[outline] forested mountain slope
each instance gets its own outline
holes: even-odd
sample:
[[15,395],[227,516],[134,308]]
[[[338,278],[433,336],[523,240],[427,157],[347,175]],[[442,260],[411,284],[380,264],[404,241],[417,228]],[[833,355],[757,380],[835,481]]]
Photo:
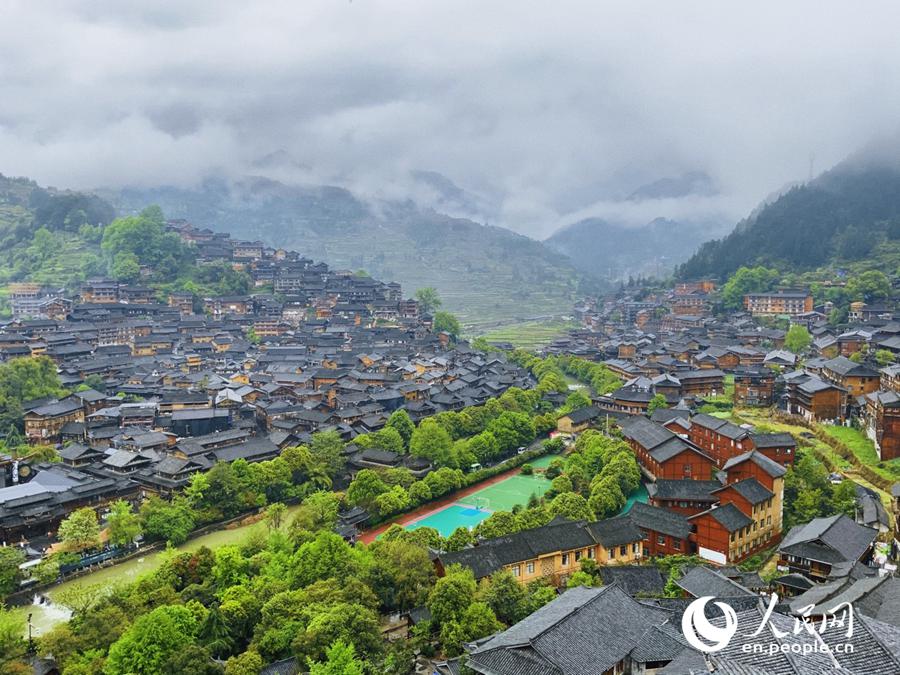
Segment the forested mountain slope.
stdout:
[[808,184],[791,189],[744,220],[726,238],[707,242],[678,271],[678,277],[687,279],[708,276],[724,278],[740,267],[760,264],[794,270],[809,270],[831,263],[849,263],[897,249],[896,259],[900,262],[900,169],[884,162],[864,162],[854,159],[843,163]]
[[98,248],[102,227],[111,222],[116,214],[111,204],[94,195],[39,187],[34,181],[23,178],[9,178],[0,174],[0,284],[24,279],[64,285],[104,271]]
[[129,189],[103,193],[124,213],[135,212],[148,203],[159,204],[170,218],[185,218],[196,224],[226,231],[236,236],[263,240],[270,244],[291,248],[338,268],[363,269],[377,278],[399,280],[409,296],[417,287],[436,286],[447,307],[470,326],[569,310],[575,297],[581,276],[566,259],[541,243],[499,227],[493,227],[423,209],[410,202],[364,202],[345,189],[326,186],[291,186],[263,178],[251,178],[239,181],[210,180],[194,190],[165,187],[146,190]]

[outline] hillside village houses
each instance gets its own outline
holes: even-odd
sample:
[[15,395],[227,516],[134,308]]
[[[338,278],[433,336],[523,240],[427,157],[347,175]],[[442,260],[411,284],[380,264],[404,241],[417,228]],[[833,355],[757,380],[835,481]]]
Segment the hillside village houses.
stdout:
[[[41,304],[14,304],[14,318],[0,330],[0,360],[43,354],[56,362],[63,386],[75,393],[62,398],[24,402],[24,434],[28,442],[58,446],[62,462],[27,466],[10,461],[0,462],[0,542],[44,541],[70,511],[88,505],[98,509],[121,497],[137,500],[151,493],[169,495],[186,485],[193,472],[209,469],[217,461],[273,459],[283,447],[304,443],[314,431],[335,430],[346,440],[382,428],[392,412],[404,408],[414,421],[439,412],[480,404],[514,386],[528,388],[535,382],[530,374],[499,356],[449,344],[448,336],[431,332],[431,316],[420,314],[414,300],[403,299],[400,286],[329,269],[298,254],[241,241],[178,221],[169,227],[197,245],[201,259],[239,264],[258,285],[275,282],[276,294],[201,298],[199,307],[192,296],[174,293],[161,303],[152,291],[101,279],[85,282],[64,317],[42,315]],[[347,474],[336,481],[345,486],[359,468],[397,466],[396,458],[375,448],[348,457]],[[106,391],[76,391],[88,377],[101,377]],[[417,476],[428,472],[428,464],[411,457],[402,459]]]
[[[851,330],[834,330],[805,297],[748,298],[748,312],[713,314],[718,299],[713,282],[680,284],[667,294],[583,301],[574,311],[582,326],[546,346],[544,355],[572,355],[605,365],[622,383],[558,419],[558,431],[568,436],[615,425],[640,466],[647,495],[616,517],[591,522],[558,517],[545,526],[479,542],[456,552],[432,552],[438,576],[457,563],[471,570],[477,580],[506,569],[522,584],[542,578],[561,588],[586,560],[599,564],[606,586],[599,589],[572,589],[507,631],[467,646],[469,668],[482,673],[519,673],[521,664],[545,658],[545,641],[603,672],[682,672],[680,663],[709,672],[741,672],[734,652],[708,658],[688,648],[673,625],[689,598],[711,595],[729,600],[741,614],[757,616],[763,581],[734,567],[761,552],[778,549],[781,590],[801,596],[829,583],[872,584],[875,538],[886,534],[886,515],[862,489],[857,517],[817,520],[783,532],[784,476],[796,461],[797,441],[789,434],[764,432],[698,410],[727,396],[741,406],[771,406],[811,421],[860,424],[885,460],[900,454],[900,366],[878,366],[871,357],[877,349],[900,354],[900,325],[882,310]],[[169,496],[218,461],[261,461],[321,430],[335,430],[346,440],[382,428],[391,412],[404,408],[413,420],[482,403],[512,387],[531,387],[535,379],[498,352],[480,352],[432,331],[431,318],[402,296],[401,286],[330,269],[295,253],[241,241],[178,221],[169,226],[197,247],[202,260],[226,261],[248,272],[260,293],[199,298],[174,292],[162,301],[147,289],[103,280],[86,281],[77,297],[57,297],[52,289],[20,289],[13,319],[0,331],[0,359],[44,354],[56,363],[64,386],[73,391],[90,376],[100,376],[107,391],[83,390],[59,399],[25,402],[25,436],[29,442],[57,445],[62,462],[18,467],[0,459],[0,542],[46,542],[62,518],[75,509],[154,494]],[[341,488],[361,469],[405,466],[417,477],[430,472],[427,462],[350,444]],[[750,313],[779,305],[792,322],[808,326],[814,341],[802,359],[784,349],[785,329],[762,326]],[[704,562],[678,581],[683,598],[646,600],[642,594],[661,595],[662,579],[650,558],[693,554]],[[607,617],[608,640],[601,646],[573,642],[572,627]],[[900,638],[900,621],[882,621],[884,613],[860,621],[871,640]],[[896,654],[871,647],[867,657],[886,672],[900,672]],[[351,530],[367,516],[358,508],[338,528]],[[790,608],[779,607],[778,620],[793,621]],[[533,672],[589,672],[576,666]],[[436,672],[456,672],[449,663],[436,665]]]

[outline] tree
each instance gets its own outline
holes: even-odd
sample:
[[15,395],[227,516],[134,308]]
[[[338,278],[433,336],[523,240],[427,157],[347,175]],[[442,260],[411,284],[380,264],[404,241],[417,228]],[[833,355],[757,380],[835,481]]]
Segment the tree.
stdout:
[[210,652],[207,648],[197,645],[190,645],[185,648],[173,653],[164,661],[160,670],[161,675],[181,675],[188,673],[195,675],[217,675],[222,673],[222,669],[213,661]]
[[21,429],[23,415],[22,402],[47,397],[62,397],[66,393],[61,384],[55,363],[46,356],[14,358],[0,365],[0,429],[7,429],[12,425]]
[[426,604],[438,626],[458,620],[472,603],[474,599],[477,588],[471,569],[451,565],[447,570],[445,576],[438,579],[430,593]]
[[124,500],[118,500],[110,505],[110,512],[107,518],[109,541],[118,546],[123,546],[132,543],[136,537],[140,535],[142,530],[140,520],[137,514],[133,512],[131,504]]
[[581,389],[573,391],[565,400],[565,408],[571,411],[587,407],[591,405],[591,399]]
[[341,501],[340,496],[334,493],[321,491],[307,496],[297,511],[291,524],[291,530],[307,530],[313,532],[324,529],[332,530],[337,521]]
[[77,552],[96,547],[100,545],[100,527],[96,512],[91,507],[84,507],[73,512],[59,524],[58,535],[66,550]]
[[444,311],[439,311],[434,314],[432,329],[435,333],[444,332],[448,333],[453,341],[457,340],[461,332],[460,324],[457,318],[451,313]]
[[426,418],[421,421],[412,435],[410,442],[410,451],[412,455],[428,459],[437,466],[446,466],[450,464],[452,440],[447,431],[431,418]]
[[565,492],[554,497],[547,507],[549,513],[554,517],[560,516],[574,520],[593,520],[593,512],[586,499],[581,495],[571,492]]
[[400,435],[406,448],[409,447],[410,440],[415,429],[415,425],[410,418],[408,412],[404,409],[399,409],[392,413],[385,426],[395,429]]
[[408,610],[420,605],[426,596],[434,577],[434,568],[426,548],[403,540],[376,541],[369,548],[371,560],[367,573],[369,585],[378,596],[384,610]]
[[336,640],[326,651],[326,658],[324,662],[309,661],[309,675],[363,675],[363,663],[356,658],[355,649],[352,644],[347,644],[340,640]]
[[625,505],[626,499],[621,490],[619,483],[614,477],[610,476],[600,481],[592,488],[588,504],[598,520],[616,515]]
[[731,309],[740,309],[743,305],[744,294],[771,291],[779,279],[779,274],[777,270],[758,266],[752,268],[740,267],[722,287],[722,296],[725,306]]
[[460,526],[453,531],[450,536],[446,538],[444,549],[448,551],[459,551],[473,544],[475,540],[471,531],[466,527]]
[[853,481],[845,480],[833,488],[832,500],[830,500],[831,508],[835,514],[842,513],[852,518],[855,517],[856,509],[856,487]]
[[83,384],[89,389],[92,389],[99,392],[104,393],[106,389],[106,383],[103,377],[97,374],[91,374],[84,378]]
[[145,533],[152,539],[165,540],[177,545],[184,542],[194,527],[195,523],[193,512],[189,503],[184,497],[177,497],[170,502],[166,502],[156,496],[152,496],[141,505],[140,514]]
[[133,625],[111,646],[105,672],[109,675],[153,675],[160,672],[164,663],[173,655],[189,647],[192,643],[197,630],[197,622],[192,612],[184,605],[163,605],[137,618]]
[[375,507],[377,498],[382,494],[387,492],[389,488],[381,479],[376,471],[369,469],[364,469],[358,472],[356,476],[350,484],[347,491],[347,498],[350,503],[356,505],[361,506],[367,510]]
[[110,268],[110,272],[114,279],[121,282],[131,283],[137,280],[140,276],[141,271],[140,267],[140,263],[137,257],[134,253],[127,251],[121,251],[115,255]]
[[525,587],[516,580],[512,573],[507,570],[498,570],[488,580],[484,581],[478,591],[479,599],[487,603],[491,608],[499,620],[508,625],[513,625],[526,616],[526,604],[527,600]]
[[875,353],[875,359],[879,366],[886,366],[891,364],[895,362],[895,355],[888,350],[884,349],[878,349]]
[[298,633],[291,643],[291,649],[298,657],[319,660],[326,656],[327,650],[336,641],[340,640],[354,647],[361,660],[368,662],[374,661],[382,650],[382,639],[378,614],[371,609],[356,602],[338,602],[326,606],[320,605],[311,607],[314,611],[304,630]]
[[852,300],[860,300],[868,302],[875,300],[881,300],[889,298],[891,295],[892,289],[890,281],[886,274],[878,270],[868,270],[848,279],[846,289]]
[[22,549],[14,546],[2,546],[0,549],[0,599],[16,590],[22,577],[21,571],[18,566],[26,561],[26,555]]
[[668,408],[668,403],[665,396],[660,393],[656,393],[651,399],[648,404],[648,413],[651,414],[658,409],[664,409]]
[[225,666],[225,675],[258,675],[265,664],[258,652],[254,651],[248,651],[236,656],[229,658]]
[[340,536],[332,532],[320,531],[315,538],[302,544],[294,554],[290,563],[293,579],[296,586],[307,586],[317,581],[331,578],[346,579],[352,578],[357,569],[357,558],[356,551],[349,546]]
[[199,640],[209,651],[212,655],[218,658],[223,658],[231,652],[234,645],[228,626],[224,620],[220,607],[213,606],[208,613],[204,622],[200,627],[198,635]]
[[585,571],[579,570],[572,574],[567,581],[567,588],[573,588],[579,586],[591,587],[594,583],[593,577]]
[[26,644],[23,638],[25,631],[25,621],[20,615],[14,614],[0,606],[0,672],[20,673],[24,674],[34,672],[31,668],[27,670],[16,670],[14,664],[25,655]]
[[464,610],[458,619],[442,625],[440,635],[445,651],[448,655],[457,655],[462,652],[462,645],[475,639],[487,636],[501,629],[502,625],[494,614],[493,610],[485,602],[473,602]]
[[429,314],[441,307],[442,302],[436,289],[432,287],[419,288],[415,293],[415,298],[418,303],[419,309],[421,314]]
[[266,520],[270,528],[270,529],[277,530],[281,528],[287,508],[284,503],[277,502],[267,506],[265,513]]
[[796,354],[800,354],[811,344],[812,338],[807,328],[800,324],[795,324],[790,327],[785,336],[785,347],[792,352]]
[[325,468],[329,476],[333,477],[343,470],[344,466],[344,461],[342,454],[344,443],[339,433],[335,431],[327,431],[314,433],[311,438],[310,449],[313,459],[322,464]]

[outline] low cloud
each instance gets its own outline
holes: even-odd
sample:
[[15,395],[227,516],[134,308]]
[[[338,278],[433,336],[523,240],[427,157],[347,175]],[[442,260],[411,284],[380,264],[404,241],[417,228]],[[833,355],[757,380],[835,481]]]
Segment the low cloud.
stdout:
[[[194,184],[207,175],[263,174],[284,180],[342,184],[370,197],[413,197],[453,211],[443,192],[415,177],[420,170],[439,172],[469,196],[458,212],[539,237],[588,214],[631,221],[710,215],[737,220],[767,194],[792,181],[806,180],[811,162],[822,171],[876,136],[893,132],[900,115],[900,43],[896,39],[900,6],[887,2],[866,3],[865,9],[839,2],[725,4],[693,2],[534,4],[464,0],[362,0],[139,2],[58,1],[37,3],[13,0],[0,23],[0,171],[63,187]],[[721,189],[717,196],[625,205],[622,201],[640,185],[688,171],[706,171]]]

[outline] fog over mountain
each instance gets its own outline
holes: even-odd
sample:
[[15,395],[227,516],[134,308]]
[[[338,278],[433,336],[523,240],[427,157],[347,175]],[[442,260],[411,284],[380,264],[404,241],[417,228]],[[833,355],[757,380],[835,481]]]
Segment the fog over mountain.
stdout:
[[[876,135],[892,132],[900,115],[900,41],[896,41],[900,5],[876,1],[861,7],[839,2],[754,3],[664,2],[523,5],[514,1],[308,0],[304,2],[207,0],[179,3],[14,0],[5,4],[0,29],[0,171],[68,188],[194,186],[211,177],[263,176],[287,183],[342,186],[374,201],[411,199],[445,213],[505,227],[541,239],[570,224],[590,218],[642,226],[656,219],[736,222],[769,193],[810,174],[832,165]],[[686,191],[677,182],[686,176],[705,177]]]

